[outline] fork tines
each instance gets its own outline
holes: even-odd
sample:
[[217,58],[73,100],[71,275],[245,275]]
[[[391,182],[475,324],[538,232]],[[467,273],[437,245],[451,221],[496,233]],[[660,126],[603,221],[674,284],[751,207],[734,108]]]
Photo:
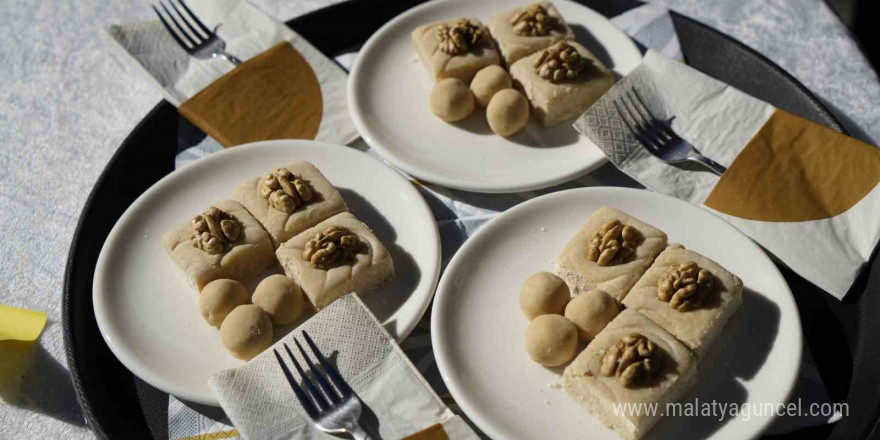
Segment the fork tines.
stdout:
[[[203,24],[193,12],[188,7],[183,0],[160,0],[159,4],[166,14],[165,17],[156,6],[152,5],[153,9],[174,39],[184,48],[194,48],[213,36],[213,32]],[[166,5],[166,1],[171,6],[171,10]],[[179,4],[180,8],[176,5]]]
[[309,416],[313,418],[318,414],[341,402],[345,398],[352,395],[352,390],[336,370],[323,355],[307,332],[303,331],[303,337],[321,368],[319,369],[307,354],[300,342],[295,337],[294,341],[311,374],[305,371],[287,344],[283,344],[284,348],[298,373],[305,389],[301,387],[283,360],[277,349],[273,349],[276,358],[287,380],[299,401]]
[[627,126],[639,142],[649,149],[658,150],[666,143],[677,136],[669,127],[655,117],[634,87],[630,87],[629,90],[621,90],[619,99],[613,101],[616,109]]

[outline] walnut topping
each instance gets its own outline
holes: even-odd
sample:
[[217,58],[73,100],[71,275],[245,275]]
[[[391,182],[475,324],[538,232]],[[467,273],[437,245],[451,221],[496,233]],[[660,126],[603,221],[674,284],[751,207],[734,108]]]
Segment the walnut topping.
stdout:
[[193,245],[207,253],[212,255],[221,253],[229,243],[236,241],[239,237],[241,233],[241,226],[236,219],[225,212],[215,207],[211,207],[203,213],[193,218],[191,223],[193,231],[191,237],[191,241]]
[[558,18],[550,15],[544,6],[540,4],[532,4],[513,16],[509,21],[513,26],[513,32],[518,35],[525,36],[545,36],[549,34],[551,30],[559,24]]
[[270,205],[274,208],[278,210],[289,214],[295,211],[299,206],[302,206],[313,199],[313,191],[307,182],[284,168],[280,168],[271,173],[266,175],[262,181],[260,189],[262,197],[268,200]]
[[472,47],[478,44],[484,36],[484,32],[481,27],[467,19],[461,19],[453,25],[444,24],[438,27],[437,32],[440,40],[439,45],[439,49],[443,52],[450,55],[457,55],[465,53]]
[[605,376],[616,376],[618,380],[624,387],[631,388],[645,384],[650,380],[651,375],[659,370],[660,364],[655,344],[644,336],[638,333],[632,333],[621,338],[617,343],[607,350],[601,359],[600,373]]
[[555,43],[548,48],[543,50],[535,60],[534,65],[539,76],[547,80],[555,83],[576,78],[581,72],[585,70],[587,62],[581,55],[576,48],[562,40]]
[[637,247],[641,241],[642,237],[639,231],[633,227],[628,225],[624,226],[619,220],[612,220],[605,223],[600,230],[596,232],[589,242],[587,254],[587,259],[596,263],[601,266],[607,266],[621,263],[634,254]]
[[361,249],[361,243],[357,235],[343,228],[334,226],[330,226],[322,232],[318,232],[314,237],[306,243],[303,253],[303,259],[310,262],[312,267],[319,269],[325,270],[348,263]]
[[703,304],[707,296],[714,287],[714,277],[707,269],[701,269],[694,261],[688,261],[678,266],[670,267],[661,277],[658,282],[657,296],[660,300],[670,303],[670,307],[680,312],[685,312],[698,307]]

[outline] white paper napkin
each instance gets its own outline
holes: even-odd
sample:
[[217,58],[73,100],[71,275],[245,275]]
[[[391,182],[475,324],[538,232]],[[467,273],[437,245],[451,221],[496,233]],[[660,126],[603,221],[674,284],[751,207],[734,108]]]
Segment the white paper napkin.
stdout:
[[[394,341],[356,295],[350,294],[330,305],[273,346],[284,353],[282,343],[295,348],[294,337],[301,337],[301,330],[307,331],[324,355],[336,364],[338,370],[378,419],[380,433],[384,439],[398,439],[415,433],[435,424],[445,423],[456,436],[447,431],[451,439],[478,439],[475,434],[449,410],[414,367]],[[274,439],[330,439],[334,438],[318,431],[309,421],[286,380],[270,348],[241,367],[220,372],[211,377],[208,384],[228,416],[243,437],[249,440]]]
[[[213,29],[217,27],[215,33],[226,42],[226,51],[245,61],[282,41],[288,41],[308,62],[319,81],[323,98],[323,115],[315,140],[341,144],[348,143],[359,136],[348,113],[346,93],[347,73],[298,34],[245,1],[239,0],[188,0],[187,4],[205,25]],[[120,50],[122,62],[132,63],[163,90],[164,97],[176,107],[234,68],[230,62],[220,58],[198,59],[191,57],[179,46],[158,19],[150,21],[128,24],[111,25],[106,30]]]

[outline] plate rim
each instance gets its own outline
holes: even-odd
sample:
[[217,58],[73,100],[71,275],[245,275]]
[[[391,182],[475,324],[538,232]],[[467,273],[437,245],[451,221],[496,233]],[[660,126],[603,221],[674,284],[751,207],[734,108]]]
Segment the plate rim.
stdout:
[[[716,219],[727,228],[744,240],[744,246],[751,247],[762,255],[763,263],[771,268],[785,288],[783,298],[795,312],[791,316],[800,331],[796,332],[798,341],[794,348],[797,360],[803,357],[803,330],[798,307],[790,288],[779,270],[767,254],[751,239],[715,214],[670,196],[646,190],[622,187],[606,187],[602,186],[568,189],[546,194],[523,202],[494,217],[465,241],[448,263],[435,292],[431,313],[432,350],[442,379],[450,393],[465,414],[484,432],[492,438],[505,438],[502,434],[496,430],[495,426],[483,417],[482,413],[466,396],[465,388],[449,375],[452,370],[451,361],[445,350],[448,345],[447,334],[441,330],[440,317],[447,306],[447,299],[452,293],[445,293],[452,288],[446,286],[455,282],[450,275],[465,257],[471,247],[476,246],[476,238],[481,234],[488,234],[501,219],[509,214],[514,215],[529,208],[533,204],[544,199],[563,197],[573,193],[599,193],[604,192],[643,193],[648,197],[656,197],[670,203],[703,211]],[[759,438],[779,415],[775,414],[771,417],[759,419],[760,426],[749,439]],[[797,368],[786,386],[785,403],[789,400],[793,393],[799,377]]]
[[130,204],[114,224],[101,247],[94,271],[92,290],[93,313],[99,332],[105,343],[116,358],[137,377],[160,390],[183,400],[216,407],[220,404],[212,394],[204,395],[186,388],[181,388],[140,362],[133,352],[129,353],[111,339],[114,334],[109,311],[101,294],[103,279],[101,274],[106,263],[108,245],[116,241],[121,229],[122,225],[132,212],[148,201],[153,193],[171,185],[185,173],[211,166],[213,162],[224,160],[227,156],[246,155],[249,148],[283,147],[288,149],[292,146],[308,148],[333,149],[354,157],[358,156],[374,162],[388,171],[392,179],[399,179],[403,191],[411,191],[410,195],[421,202],[407,207],[412,210],[422,210],[421,216],[431,219],[433,234],[425,237],[425,242],[436,249],[432,256],[433,279],[426,288],[428,293],[411,320],[405,322],[398,318],[394,320],[400,330],[395,332],[397,342],[403,341],[417,326],[432,303],[439,280],[442,261],[442,250],[438,227],[429,206],[412,182],[408,181],[398,172],[381,161],[361,151],[351,147],[313,140],[289,139],[259,141],[241,145],[211,154],[197,161],[174,170],[154,183]]
[[[472,192],[492,194],[503,194],[538,190],[558,185],[588,174],[608,162],[607,158],[603,156],[596,161],[570,173],[528,184],[499,185],[495,184],[483,184],[479,182],[463,182],[457,179],[449,179],[442,175],[425,170],[397,157],[374,138],[374,132],[361,114],[364,109],[356,89],[357,79],[364,74],[366,57],[360,55],[372,50],[382,42],[382,38],[388,30],[423,10],[450,3],[461,2],[461,0],[435,0],[420,4],[399,14],[375,31],[360,48],[359,55],[350,69],[346,92],[349,102],[349,113],[357,131],[367,144],[381,154],[382,158],[394,166],[415,177],[431,183],[458,190]],[[611,23],[610,19],[599,12],[580,2],[571,0],[557,0],[583,8],[605,21],[627,41],[626,50],[638,55],[638,59],[643,57],[637,46],[629,36]]]

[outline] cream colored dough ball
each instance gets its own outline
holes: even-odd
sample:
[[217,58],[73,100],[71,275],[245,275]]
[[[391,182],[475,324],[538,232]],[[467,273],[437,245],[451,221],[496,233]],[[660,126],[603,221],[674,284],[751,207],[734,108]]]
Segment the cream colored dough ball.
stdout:
[[277,274],[266,278],[259,283],[252,298],[252,302],[266,312],[275,325],[285,325],[293,323],[303,313],[303,293],[301,288],[291,279],[283,275]]
[[490,65],[477,72],[470,85],[470,88],[478,104],[483,107],[487,106],[494,95],[501,90],[512,88],[512,80],[506,71],[501,67],[497,65]]
[[501,136],[509,136],[521,130],[527,123],[529,116],[529,104],[527,99],[519,92],[513,89],[505,89],[496,93],[492,98],[488,105],[486,112],[487,120],[492,131]]
[[552,314],[563,315],[566,306],[570,299],[570,292],[568,287],[562,279],[554,274],[547,272],[537,272],[526,279],[521,289],[519,301],[521,309],[529,319],[533,319],[538,316],[548,314]]
[[526,334],[526,348],[531,359],[544,366],[551,367],[559,366],[568,362],[574,357],[578,342],[578,331],[574,324],[561,315],[541,315],[530,322]]
[[272,344],[273,334],[272,322],[267,314],[258,306],[251,304],[245,304],[237,307],[229,314],[220,326],[220,338],[223,345],[235,358],[247,361],[260,353]]
[[597,334],[603,330],[608,323],[616,317],[619,312],[619,308],[615,300],[609,295],[603,291],[595,289],[585,292],[572,299],[565,308],[564,316],[576,326],[578,330],[580,341],[587,342],[592,340]]
[[447,78],[436,83],[430,95],[430,108],[433,113],[445,121],[449,122],[453,122],[461,120],[469,116],[473,111],[475,103],[474,95],[465,83],[458,79],[452,78]]
[[199,295],[199,309],[201,314],[207,323],[212,326],[219,327],[228,314],[238,306],[249,302],[249,294],[245,287],[238,281],[229,279],[219,279],[211,282],[204,287]]

